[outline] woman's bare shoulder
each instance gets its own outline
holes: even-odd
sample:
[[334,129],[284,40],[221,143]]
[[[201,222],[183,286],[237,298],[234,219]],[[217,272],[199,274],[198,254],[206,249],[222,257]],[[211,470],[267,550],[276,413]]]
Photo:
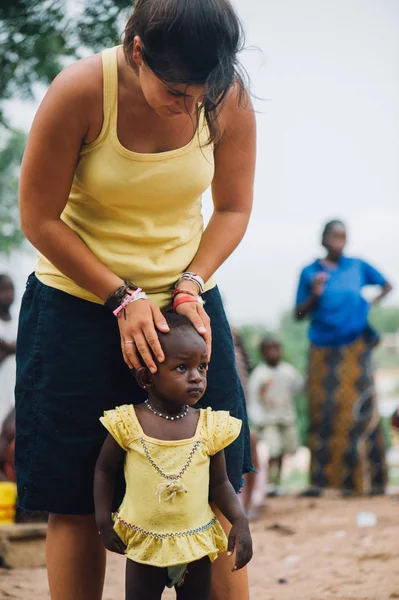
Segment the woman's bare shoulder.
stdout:
[[103,78],[101,54],[96,54],[78,61],[68,66],[59,73],[50,86],[50,90],[52,90],[61,96],[66,95],[82,99],[86,98],[90,100],[102,95]]
[[222,104],[218,117],[218,121],[220,129],[220,138],[222,139],[224,135],[233,129],[236,130],[241,128],[245,129],[254,122],[254,110],[249,91],[245,87],[241,88],[237,82],[228,92]]
[[35,121],[43,125],[48,125],[52,130],[61,128],[63,130],[68,127],[71,135],[75,133],[82,141],[89,142],[95,139],[101,129],[103,116],[102,111],[103,79],[101,54],[94,55],[71,64],[59,73],[50,86],[38,110]]

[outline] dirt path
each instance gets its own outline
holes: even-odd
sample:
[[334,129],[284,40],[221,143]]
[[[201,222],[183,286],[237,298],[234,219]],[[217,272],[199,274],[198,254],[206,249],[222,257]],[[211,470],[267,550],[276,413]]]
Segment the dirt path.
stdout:
[[[394,498],[359,499],[355,500],[327,499],[314,501],[283,498],[271,502],[262,519],[253,525],[255,556],[250,566],[251,600],[386,600],[399,599],[399,501]],[[0,570],[0,599],[48,600],[46,575],[44,570]],[[123,600],[124,558],[113,555],[109,559],[104,600]],[[356,522],[357,514],[362,511],[373,512],[377,517],[377,526],[360,529]],[[164,594],[165,600],[170,600],[175,597],[171,591]]]

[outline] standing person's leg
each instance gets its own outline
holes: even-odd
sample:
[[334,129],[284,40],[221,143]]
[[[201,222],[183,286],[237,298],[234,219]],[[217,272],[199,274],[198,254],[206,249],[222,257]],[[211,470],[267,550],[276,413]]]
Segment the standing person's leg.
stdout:
[[56,515],[49,515],[46,545],[46,557],[51,600],[101,600],[104,581],[106,560],[104,547],[97,530],[93,516],[84,516]]
[[384,494],[387,486],[387,468],[385,454],[385,448],[384,439],[382,431],[381,423],[379,422],[375,429],[370,435],[368,441],[368,457],[370,473],[370,493],[373,495],[377,495]]
[[[227,553],[221,553],[217,560],[212,563],[212,587],[211,600],[250,600],[247,566],[238,571],[232,571],[235,563],[235,554],[228,556]],[[211,504],[212,509],[220,522],[228,537],[231,528],[230,524],[215,505]]]
[[260,468],[257,452],[257,447],[258,435],[253,431],[251,431],[250,435],[252,459],[255,471],[244,474],[244,486],[239,496],[247,516],[250,517],[253,506],[253,494],[256,481],[259,476]]
[[176,596],[177,600],[210,600],[212,576],[212,566],[209,559],[206,555],[205,557],[189,564],[188,566],[187,573],[185,576],[183,585],[180,586],[176,586]]
[[[253,470],[250,449],[250,438],[244,393],[236,368],[234,346],[232,337],[218,289],[214,288],[204,294],[205,307],[211,321],[212,333],[212,354],[208,372],[208,385],[206,393],[199,403],[197,407],[205,408],[209,406],[214,410],[227,410],[233,416],[242,420],[243,424],[239,437],[229,446],[225,450],[227,472],[234,489],[238,493],[242,484],[242,474]],[[223,553],[213,564],[212,589],[211,600],[245,600],[249,597],[248,582],[246,570],[232,573],[233,563],[232,558]],[[229,529],[229,523],[217,512],[223,526]]]
[[131,560],[127,559],[126,564],[126,585],[125,600],[160,600],[168,580],[167,573],[167,568],[160,568],[145,564],[137,563]]
[[140,394],[122,358],[118,325],[115,318],[103,306],[84,301],[42,284],[34,277],[30,277],[22,303],[17,347],[16,438],[15,454],[18,491],[18,505],[22,511],[49,513],[47,552],[48,571],[52,600],[97,600],[101,599],[105,562],[105,554],[94,522],[93,479],[95,462],[106,434],[99,420],[104,411],[113,408],[120,398],[136,398]]

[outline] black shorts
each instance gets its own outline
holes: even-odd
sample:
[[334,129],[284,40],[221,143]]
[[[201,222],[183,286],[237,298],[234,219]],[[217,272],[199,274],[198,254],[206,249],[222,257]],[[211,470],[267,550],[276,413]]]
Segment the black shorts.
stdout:
[[[18,492],[18,505],[21,509],[59,514],[92,514],[94,510],[93,495],[93,476],[95,463],[107,432],[98,420],[104,411],[129,402],[139,403],[145,400],[145,393],[139,388],[123,360],[117,321],[110,311],[101,305],[85,301],[43,284],[34,275],[30,275],[22,302],[17,343],[16,423],[16,447],[15,452]],[[208,374],[208,389],[198,406],[203,407],[211,406],[215,410],[229,410],[232,415],[244,421],[240,436],[225,451],[229,478],[237,492],[241,487],[242,474],[251,470],[249,435],[243,391],[236,371],[233,342],[218,289],[215,288],[205,293],[206,309],[211,320],[213,340],[212,356]],[[122,498],[122,477],[115,504]]]

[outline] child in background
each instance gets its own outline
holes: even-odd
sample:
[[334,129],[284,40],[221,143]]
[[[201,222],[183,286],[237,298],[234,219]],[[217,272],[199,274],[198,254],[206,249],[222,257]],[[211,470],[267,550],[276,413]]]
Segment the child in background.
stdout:
[[[165,587],[175,587],[178,600],[209,600],[211,585],[211,564],[220,552],[236,550],[234,571],[242,568],[252,557],[252,543],[247,519],[227,476],[223,449],[238,436],[242,423],[225,412],[192,408],[206,392],[208,359],[205,342],[185,317],[167,312],[166,319],[171,332],[159,335],[166,361],[157,364],[157,371],[154,375],[144,366],[136,371],[136,380],[142,388],[148,391],[148,399],[141,405],[125,404],[105,413],[101,420],[109,433],[96,464],[94,490],[96,522],[106,548],[127,556],[126,581],[126,600],[159,600]],[[123,460],[127,491],[118,512],[112,517],[112,505],[117,471]],[[232,525],[228,541],[208,502],[209,496]]]
[[269,481],[274,487],[272,494],[277,493],[280,482],[282,465],[285,454],[294,454],[298,447],[298,433],[294,397],[302,391],[304,384],[303,376],[290,364],[281,360],[281,348],[279,342],[271,337],[265,337],[260,344],[260,352],[262,361],[251,374],[248,384],[248,406],[249,418],[258,428],[261,436],[266,441],[269,452]]
[[11,311],[15,296],[13,283],[10,277],[5,274],[0,274],[0,430],[4,421],[15,405],[14,394],[16,374],[16,364],[15,360],[17,329],[17,319],[12,316]]

